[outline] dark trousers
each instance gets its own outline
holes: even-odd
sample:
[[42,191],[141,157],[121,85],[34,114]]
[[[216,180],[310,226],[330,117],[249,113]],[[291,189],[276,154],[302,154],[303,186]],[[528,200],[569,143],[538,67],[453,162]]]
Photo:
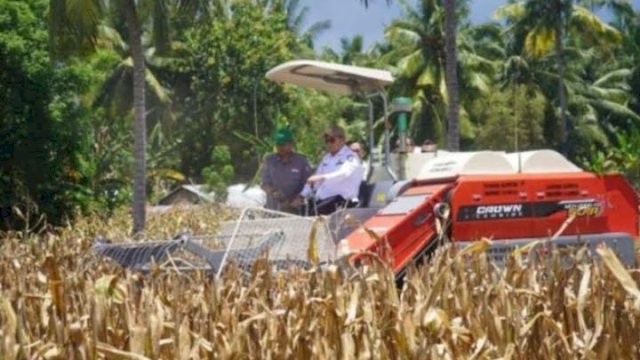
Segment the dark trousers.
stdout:
[[320,200],[315,200],[315,204],[311,202],[307,204],[305,209],[303,210],[305,215],[311,216],[318,215],[328,215],[340,209],[345,208],[349,208],[354,207],[358,204],[356,202],[345,200],[340,194],[335,196]]

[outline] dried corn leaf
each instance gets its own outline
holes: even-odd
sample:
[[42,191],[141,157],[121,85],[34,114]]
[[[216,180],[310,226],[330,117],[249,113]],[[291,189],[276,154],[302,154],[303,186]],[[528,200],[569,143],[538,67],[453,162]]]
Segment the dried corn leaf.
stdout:
[[99,354],[103,355],[110,359],[125,360],[146,360],[151,358],[146,357],[142,355],[130,352],[120,350],[108,344],[100,343],[96,345],[99,353]]
[[610,248],[605,247],[601,247],[596,250],[601,257],[607,268],[614,276],[628,293],[630,295],[634,298],[634,306],[636,310],[640,310],[640,291],[638,286],[629,273],[620,262],[616,255]]
[[321,216],[317,217],[312,226],[308,240],[307,259],[314,267],[318,265],[319,261],[319,252],[318,248],[317,239],[318,228],[325,225],[324,222],[324,218]]
[[589,286],[591,278],[591,272],[589,267],[585,267],[583,275],[580,284],[578,292],[577,303],[577,310],[578,322],[581,332],[585,333],[589,331],[587,328],[584,318],[584,312],[586,305],[586,299],[589,293]]
[[492,244],[491,240],[487,238],[483,238],[473,242],[465,247],[458,253],[458,257],[463,257],[466,255],[475,255],[486,252]]
[[2,354],[9,360],[15,359],[17,354],[16,350],[17,322],[17,317],[9,301],[6,297],[2,297],[2,308],[5,322],[1,328],[2,332],[0,337],[2,340]]

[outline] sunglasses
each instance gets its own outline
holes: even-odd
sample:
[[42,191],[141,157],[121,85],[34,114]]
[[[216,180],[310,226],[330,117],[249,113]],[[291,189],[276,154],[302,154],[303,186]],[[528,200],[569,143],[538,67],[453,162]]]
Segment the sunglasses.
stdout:
[[325,136],[324,139],[325,143],[329,143],[331,144],[335,143],[337,139],[336,138],[336,137],[329,136]]

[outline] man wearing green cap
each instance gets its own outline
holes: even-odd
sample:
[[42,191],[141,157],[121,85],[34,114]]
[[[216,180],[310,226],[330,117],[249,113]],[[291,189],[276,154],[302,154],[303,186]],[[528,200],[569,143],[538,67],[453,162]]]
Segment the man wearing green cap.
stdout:
[[294,146],[293,141],[293,135],[290,129],[286,128],[278,128],[273,138],[277,149],[276,153],[267,156],[264,161],[262,168],[262,179],[261,186],[267,195],[267,201],[265,207],[274,210],[289,212],[295,212],[299,209],[290,203],[302,190],[307,179],[311,173],[311,169],[307,160],[304,156],[293,151]]

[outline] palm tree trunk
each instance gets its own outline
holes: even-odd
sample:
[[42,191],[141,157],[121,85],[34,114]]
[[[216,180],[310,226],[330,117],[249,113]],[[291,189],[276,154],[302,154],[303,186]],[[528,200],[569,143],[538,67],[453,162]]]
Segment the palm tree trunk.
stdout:
[[133,86],[134,108],[134,168],[133,217],[133,231],[134,235],[140,235],[144,232],[146,215],[145,210],[145,201],[146,197],[145,178],[146,165],[145,154],[146,143],[145,100],[145,65],[141,39],[141,31],[134,0],[121,0],[129,32],[129,43],[132,55],[133,63]]
[[456,42],[455,0],[444,0],[445,14],[445,42],[446,76],[447,90],[449,99],[448,108],[448,128],[447,143],[449,151],[459,151],[460,140],[459,139],[459,128],[458,124],[459,120],[458,97],[457,65]]
[[560,115],[561,131],[561,151],[564,155],[568,155],[568,137],[567,108],[567,102],[564,84],[564,75],[565,67],[563,55],[562,32],[562,27],[560,23],[556,27],[555,49],[556,51],[558,70],[558,95],[561,111]]

